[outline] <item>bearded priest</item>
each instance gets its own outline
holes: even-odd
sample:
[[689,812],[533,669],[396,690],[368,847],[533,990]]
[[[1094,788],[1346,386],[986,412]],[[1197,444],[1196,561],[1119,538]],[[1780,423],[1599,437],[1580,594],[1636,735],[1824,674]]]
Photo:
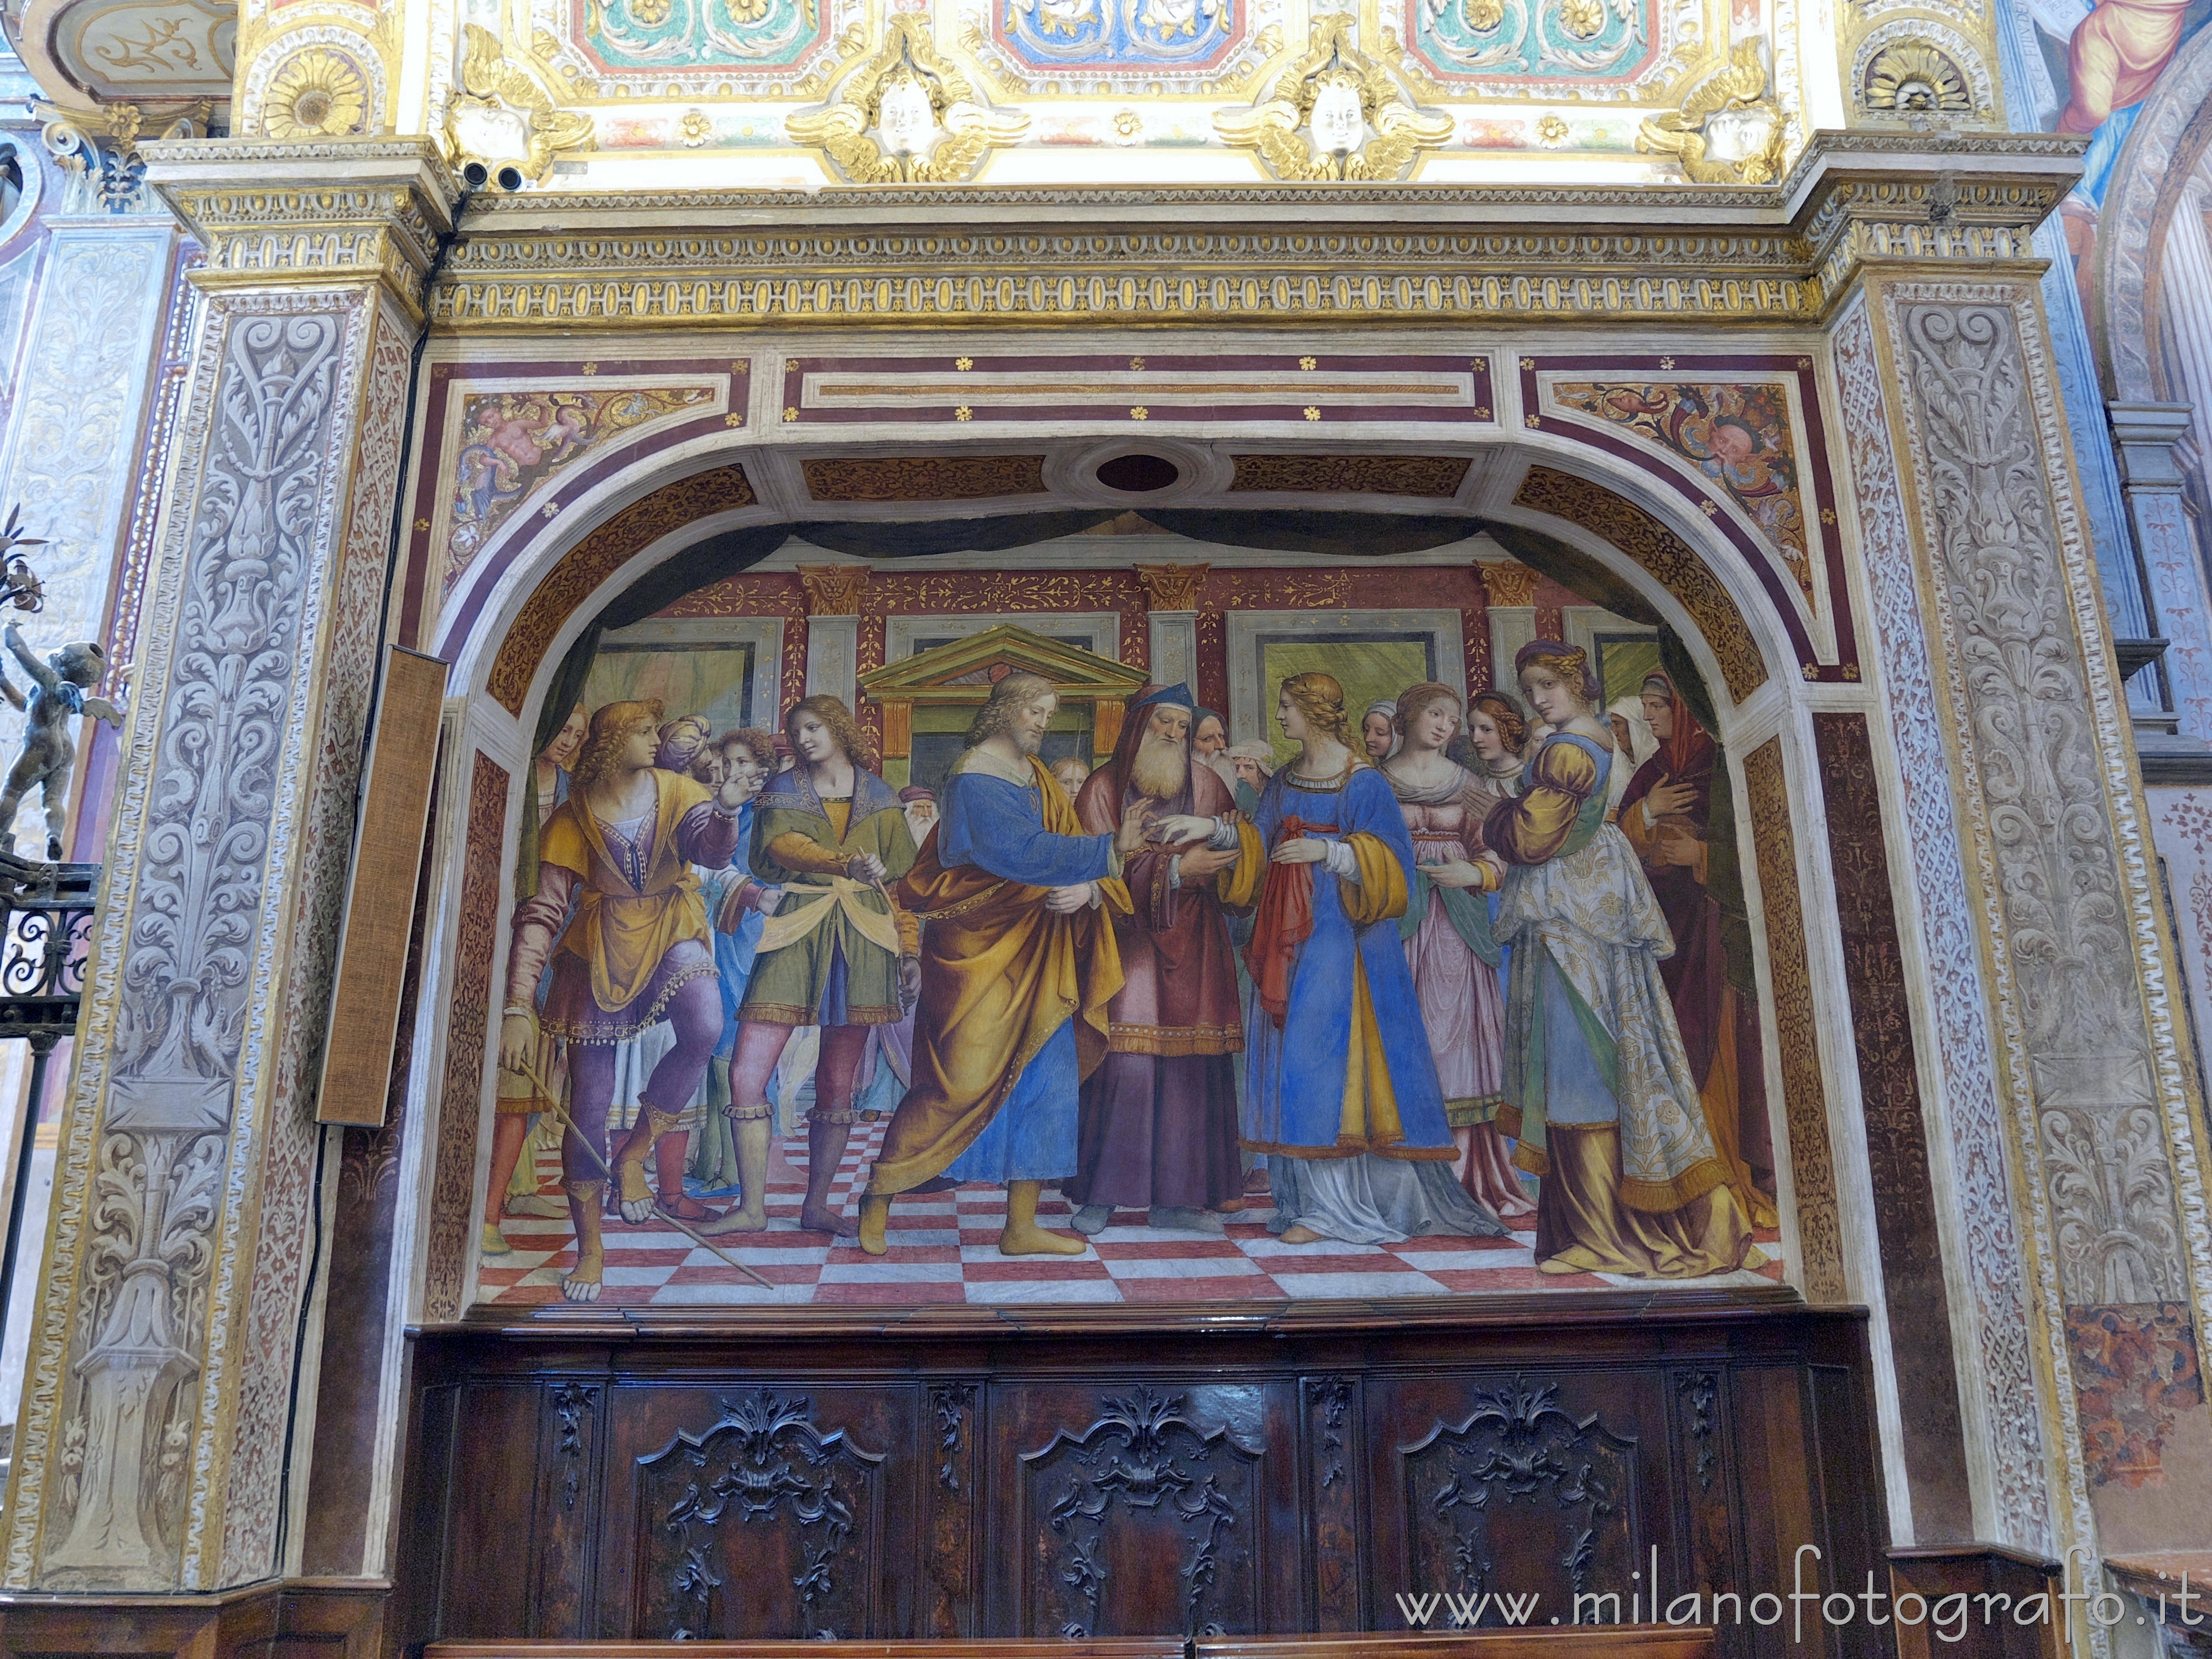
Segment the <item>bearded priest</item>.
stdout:
[[1113,759],[1090,776],[1075,805],[1085,832],[1107,834],[1133,811],[1152,823],[1151,839],[1122,868],[1133,908],[1113,918],[1125,981],[1109,1007],[1109,1054],[1083,1085],[1076,1180],[1067,1188],[1078,1231],[1096,1236],[1117,1211],[1144,1210],[1152,1228],[1222,1233],[1220,1213],[1243,1208],[1235,1055],[1243,1046],[1237,974],[1224,907],[1248,908],[1255,900],[1266,863],[1257,832],[1237,809],[1233,794],[1212,768],[1193,761],[1193,722],[1201,713],[1187,685],[1149,686],[1131,703]]
[[1082,834],[1072,802],[1038,757],[1058,702],[1052,684],[1038,676],[1013,672],[996,683],[942,792],[939,824],[891,896],[924,922],[910,1086],[890,1120],[860,1210],[860,1243],[871,1255],[884,1255],[892,1198],[937,1179],[1005,1185],[1007,1211],[998,1248],[1003,1255],[1084,1254],[1084,1240],[1040,1227],[1035,1216],[1043,1182],[1069,1178],[1075,1168],[1079,1085],[1106,1055],[1109,1007],[1123,981],[1109,915],[1129,908],[1123,863],[1146,846],[1147,812],[1140,804],[1107,833]]

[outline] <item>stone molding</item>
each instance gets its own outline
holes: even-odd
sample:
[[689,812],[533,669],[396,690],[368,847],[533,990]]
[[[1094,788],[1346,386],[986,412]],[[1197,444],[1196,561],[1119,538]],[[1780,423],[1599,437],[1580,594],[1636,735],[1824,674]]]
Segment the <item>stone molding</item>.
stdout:
[[273,288],[304,284],[323,287],[346,276],[380,282],[417,318],[422,310],[422,283],[441,238],[452,229],[460,189],[434,147],[422,140],[365,139],[310,144],[179,140],[145,145],[149,182],[205,250],[205,266],[193,279],[204,288]]
[[[472,203],[471,235],[457,246],[430,307],[439,323],[462,328],[580,329],[757,325],[765,319],[876,325],[1102,321],[1373,323],[1589,318],[1807,324],[1821,319],[1867,261],[1971,262],[1981,269],[2031,259],[2030,236],[2078,174],[2081,141],[2054,136],[1821,133],[1778,186],[1647,191],[1353,185],[1201,190],[914,189],[516,195]],[[411,303],[458,191],[424,141],[361,138],[313,145],[183,140],[149,146],[153,184],[209,248],[208,284],[287,283],[347,272],[379,277]]]

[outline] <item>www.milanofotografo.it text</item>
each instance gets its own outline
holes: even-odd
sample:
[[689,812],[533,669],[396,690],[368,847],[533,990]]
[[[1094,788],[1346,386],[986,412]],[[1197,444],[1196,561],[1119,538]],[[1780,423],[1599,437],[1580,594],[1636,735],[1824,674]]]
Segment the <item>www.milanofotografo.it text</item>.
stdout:
[[2185,1573],[2177,1591],[2131,1610],[2128,1599],[2108,1589],[2092,1589],[2076,1566],[2094,1570],[2087,1551],[2069,1550],[2057,1589],[2027,1594],[1951,1592],[1934,1596],[1878,1588],[1870,1569],[1863,1590],[1823,1588],[1817,1574],[1822,1551],[1808,1543],[1796,1551],[1791,1588],[1787,1591],[1741,1592],[1691,1589],[1668,1596],[1660,1587],[1657,1548],[1650,1549],[1649,1571],[1632,1571],[1627,1591],[1576,1591],[1565,1612],[1547,1611],[1540,1592],[1396,1592],[1397,1612],[1413,1628],[1580,1625],[1660,1624],[1680,1626],[1790,1626],[1794,1640],[1802,1641],[1808,1629],[1856,1624],[1926,1626],[1947,1644],[1962,1641],[1970,1629],[2008,1623],[2023,1627],[2068,1623],[2076,1604],[2092,1623],[2107,1629],[2125,1623],[2212,1626],[2212,1591],[2192,1587]]

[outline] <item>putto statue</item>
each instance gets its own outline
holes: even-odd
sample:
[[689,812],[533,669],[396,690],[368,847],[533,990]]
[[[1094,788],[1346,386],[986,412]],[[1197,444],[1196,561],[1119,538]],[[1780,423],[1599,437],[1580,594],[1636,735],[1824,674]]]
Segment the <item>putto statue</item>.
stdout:
[[[0,631],[0,639],[31,680],[27,693],[17,688],[0,665],[0,696],[26,715],[21,747],[0,795],[0,851],[13,851],[12,823],[23,800],[34,787],[41,788],[48,831],[46,857],[58,862],[63,853],[62,837],[76,749],[70,720],[88,714],[120,728],[125,709],[115,701],[86,695],[106,673],[106,656],[99,643],[86,641],[64,644],[41,659],[27,646],[12,619]],[[19,508],[0,529],[0,605],[33,613],[43,607],[42,585],[15,550],[43,543],[18,534]]]

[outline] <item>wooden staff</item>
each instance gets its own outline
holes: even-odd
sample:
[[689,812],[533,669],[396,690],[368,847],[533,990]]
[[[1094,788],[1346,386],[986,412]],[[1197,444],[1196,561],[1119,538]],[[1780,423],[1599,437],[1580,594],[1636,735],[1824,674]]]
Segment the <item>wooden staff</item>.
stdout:
[[[598,1148],[579,1131],[555,1092],[533,1067],[525,1066],[524,1073],[562,1124],[567,1134],[577,1140],[610,1182],[619,1182]],[[664,1207],[659,1211],[664,1219],[692,1241],[709,1251],[765,1288],[773,1290],[775,1286],[757,1273]]]

